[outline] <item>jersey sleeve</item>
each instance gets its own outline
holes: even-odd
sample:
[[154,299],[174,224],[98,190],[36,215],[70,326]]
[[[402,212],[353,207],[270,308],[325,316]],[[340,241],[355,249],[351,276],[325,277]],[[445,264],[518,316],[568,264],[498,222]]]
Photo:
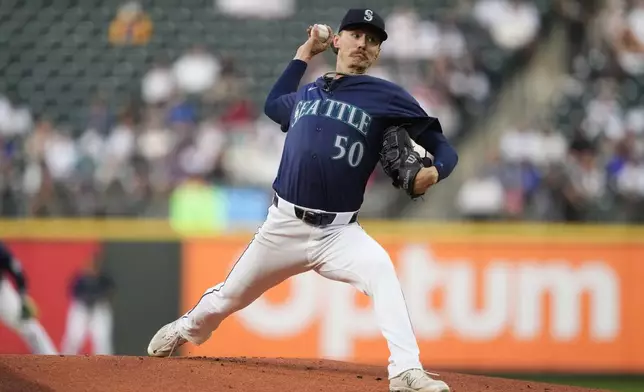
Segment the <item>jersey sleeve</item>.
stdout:
[[391,116],[410,117],[429,117],[428,115],[413,96],[403,89],[399,87],[392,90],[392,95],[389,103],[388,110]]
[[442,133],[442,128],[437,118],[429,116],[414,97],[402,88],[397,86],[393,90],[387,109],[387,117],[391,123],[396,125],[405,124],[410,136],[414,141],[418,141],[419,135],[424,132],[429,131]]
[[281,129],[284,133],[288,131],[290,123],[290,117],[295,101],[296,93],[288,93],[290,94],[283,95],[277,98],[271,103],[271,107],[265,112],[269,118],[281,126]]
[[433,166],[435,166],[439,175],[439,181],[445,179],[452,173],[458,162],[458,155],[455,149],[448,141],[443,133],[427,131],[417,136],[417,143],[433,155]]
[[426,150],[434,156],[433,164],[436,168],[439,174],[439,180],[445,179],[452,173],[458,162],[458,156],[456,151],[448,141],[443,132],[439,119],[428,115],[415,98],[403,89],[394,90],[393,96],[389,104],[388,112],[392,119],[395,119],[398,125],[404,124],[411,138]]
[[300,60],[292,60],[277,81],[267,96],[264,107],[264,112],[271,120],[280,125],[283,132],[287,132],[290,122],[290,117],[296,98],[296,93],[301,80],[307,68],[307,63]]

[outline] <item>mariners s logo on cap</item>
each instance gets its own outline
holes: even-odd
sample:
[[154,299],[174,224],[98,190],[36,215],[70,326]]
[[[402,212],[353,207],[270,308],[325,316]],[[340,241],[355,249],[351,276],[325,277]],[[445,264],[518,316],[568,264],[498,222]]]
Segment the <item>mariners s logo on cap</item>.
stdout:
[[345,29],[350,30],[348,29],[364,26],[370,26],[377,34],[381,41],[385,41],[388,37],[385,28],[385,23],[382,17],[377,13],[371,9],[349,9],[342,20],[338,29],[338,33]]

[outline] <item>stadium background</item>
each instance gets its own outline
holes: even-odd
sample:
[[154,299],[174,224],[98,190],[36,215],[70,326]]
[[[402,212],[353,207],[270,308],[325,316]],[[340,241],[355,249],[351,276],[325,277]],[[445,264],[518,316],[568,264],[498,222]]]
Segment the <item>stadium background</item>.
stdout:
[[[561,0],[379,1],[230,0],[142,1],[3,0],[0,4],[0,180],[0,235],[24,262],[47,329],[59,343],[69,300],[67,284],[71,274],[100,254],[116,283],[114,342],[117,354],[140,354],[154,329],[184,310],[207,286],[213,284],[264,217],[284,135],[262,115],[263,97],[296,49],[308,24],[326,23],[335,28],[347,7],[370,6],[386,17],[391,38],[383,47],[383,57],[373,73],[406,86],[430,114],[438,117],[462,158],[455,173],[420,202],[410,202],[377,171],[370,184],[362,216],[367,227],[389,248],[402,272],[407,264],[456,279],[458,268],[466,268],[464,290],[475,299],[471,319],[492,320],[484,306],[502,307],[510,294],[486,291],[485,277],[498,260],[510,262],[510,283],[524,267],[562,268],[568,272],[582,271],[574,294],[583,303],[578,318],[560,319],[561,325],[580,323],[579,334],[561,340],[549,317],[527,343],[512,335],[509,323],[498,336],[486,336],[485,326],[458,335],[455,315],[443,316],[446,337],[423,339],[425,353],[440,343],[455,356],[436,358],[439,366],[490,373],[610,374],[634,388],[644,370],[644,356],[637,348],[642,293],[637,284],[641,269],[644,186],[644,113],[641,98],[644,76],[644,1]],[[254,336],[271,353],[298,339],[309,348],[320,333],[315,327],[295,337]],[[332,355],[369,360],[381,343],[373,339]],[[593,312],[602,310],[616,316],[613,335],[593,334]],[[543,289],[551,298],[543,312],[568,304],[564,283]],[[19,340],[0,326],[0,353],[25,352]],[[332,68],[334,56],[327,52],[310,66],[306,81]],[[436,293],[421,308],[441,308],[458,294]],[[270,304],[289,298],[286,286],[265,297]],[[424,254],[408,261],[404,257],[420,247]],[[553,362],[557,350],[569,352],[571,356]],[[596,280],[582,280],[587,264]],[[231,348],[211,346],[210,356]],[[519,357],[520,349],[532,351],[532,359]],[[303,297],[312,301],[321,296],[311,291]],[[225,334],[234,333],[235,319]],[[602,359],[588,360],[601,351]]]

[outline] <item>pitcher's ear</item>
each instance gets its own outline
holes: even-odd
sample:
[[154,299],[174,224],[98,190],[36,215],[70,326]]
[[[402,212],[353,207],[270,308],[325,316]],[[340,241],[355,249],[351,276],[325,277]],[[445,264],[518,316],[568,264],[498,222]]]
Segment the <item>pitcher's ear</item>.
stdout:
[[331,43],[331,48],[333,52],[337,55],[339,50],[339,47],[340,33],[334,35],[332,45]]

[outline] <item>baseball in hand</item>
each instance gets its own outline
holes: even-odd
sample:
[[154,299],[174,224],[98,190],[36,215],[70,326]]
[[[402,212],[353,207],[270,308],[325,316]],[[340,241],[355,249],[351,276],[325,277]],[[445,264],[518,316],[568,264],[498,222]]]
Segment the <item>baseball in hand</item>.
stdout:
[[322,24],[315,24],[313,28],[317,29],[319,40],[323,42],[326,42],[329,37],[329,30],[327,26]]

